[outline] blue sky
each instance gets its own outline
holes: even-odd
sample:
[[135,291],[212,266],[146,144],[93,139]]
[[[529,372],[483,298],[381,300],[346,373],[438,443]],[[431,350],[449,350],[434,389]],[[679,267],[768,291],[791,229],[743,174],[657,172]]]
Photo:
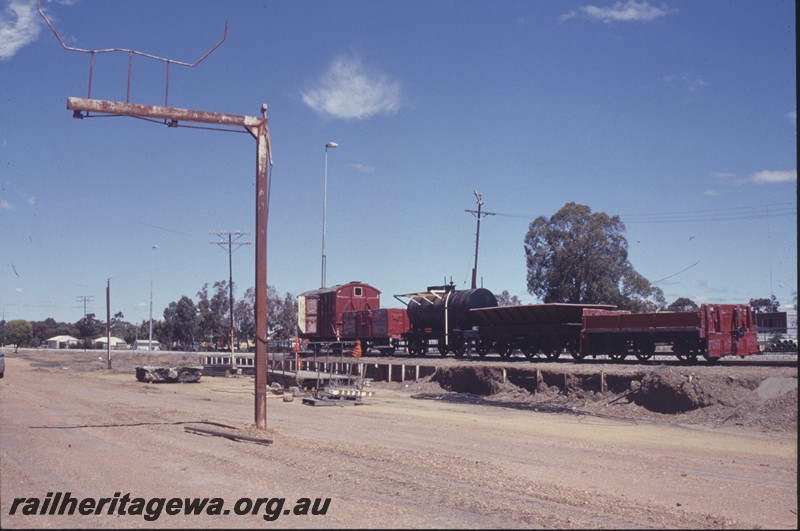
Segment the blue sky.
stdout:
[[[316,289],[320,285],[325,144],[334,140],[340,147],[328,152],[327,284],[363,281],[381,289],[383,306],[400,306],[391,295],[418,291],[451,279],[459,287],[469,287],[475,251],[475,190],[483,196],[483,210],[497,214],[481,221],[478,275],[483,287],[537,302],[527,291],[523,240],[530,222],[573,201],[623,219],[634,269],[663,289],[668,302],[684,296],[699,302],[741,302],[774,294],[782,304],[793,302],[797,287],[796,53],[795,2],[772,0],[669,1],[369,1],[42,0],[42,6],[67,46],[85,49],[125,48],[192,64],[222,38],[226,20],[230,26],[224,43],[196,67],[171,66],[168,105],[180,108],[257,116],[267,103],[273,154],[268,245],[268,282],[284,294]],[[90,55],[65,50],[36,11],[36,0],[0,0],[0,310],[6,319],[78,321],[86,309],[105,319],[105,287],[111,278],[111,309],[133,322],[147,321],[152,279],[154,318],[172,301],[228,276],[228,255],[211,232],[240,230],[255,244],[255,142],[249,135],[164,126],[122,116],[75,120],[66,108],[67,96],[88,97]],[[125,102],[128,88],[128,53],[96,54],[91,98]],[[166,94],[164,62],[133,57],[129,102],[164,106]],[[254,244],[232,254],[237,297],[255,283]]]

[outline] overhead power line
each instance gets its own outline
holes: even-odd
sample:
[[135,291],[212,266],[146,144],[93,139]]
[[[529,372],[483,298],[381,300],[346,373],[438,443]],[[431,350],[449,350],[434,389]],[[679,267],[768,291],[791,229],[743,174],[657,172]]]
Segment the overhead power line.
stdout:
[[[708,209],[693,211],[659,212],[632,214],[617,214],[625,224],[648,223],[675,223],[721,221],[735,221],[796,216],[798,206],[793,202],[734,207],[719,209]],[[496,213],[496,216],[522,218],[531,220],[536,219],[539,215],[504,213]]]

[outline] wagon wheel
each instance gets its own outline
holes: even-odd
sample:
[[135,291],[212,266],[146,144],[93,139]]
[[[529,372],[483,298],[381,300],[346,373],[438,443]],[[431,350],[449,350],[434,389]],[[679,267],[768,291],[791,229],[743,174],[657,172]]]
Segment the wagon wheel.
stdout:
[[451,348],[457,358],[461,358],[465,353],[467,349],[467,345],[463,338],[458,338],[453,340],[451,344]]
[[569,352],[574,360],[582,360],[585,358],[586,354],[580,351]]
[[501,341],[496,342],[495,347],[496,352],[502,357],[505,358],[509,357],[511,352],[511,348],[508,342],[504,340],[499,340]]
[[445,336],[444,335],[439,338],[438,342],[437,349],[439,353],[442,357],[446,356],[449,351],[449,347],[446,342]]
[[625,352],[620,352],[618,351],[614,353],[609,353],[609,356],[611,360],[616,361],[621,361],[625,359],[629,353]]
[[532,360],[537,356],[539,350],[537,346],[529,344],[525,344],[522,348],[523,353],[527,359]]
[[540,341],[536,338],[529,338],[526,340],[520,340],[521,344],[521,349],[523,353],[527,359],[532,360],[537,356],[540,350],[541,345]]
[[550,338],[545,338],[542,342],[541,349],[545,356],[549,360],[554,360],[559,359],[560,353],[559,349],[556,344],[556,341]]
[[409,344],[409,350],[412,356],[422,356],[425,351],[425,342],[420,339],[413,339]]
[[564,340],[564,348],[570,355],[573,359],[577,360],[581,360],[585,357],[585,353],[581,352],[579,345],[577,341],[570,339]]
[[646,361],[652,358],[655,352],[655,344],[653,341],[645,340],[640,340],[635,343],[636,355],[637,359],[641,361]]
[[476,349],[478,354],[481,358],[488,354],[491,345],[487,342],[483,340],[482,340],[477,343]]
[[383,355],[392,356],[395,352],[396,350],[394,346],[389,346],[387,347],[382,347],[378,348],[379,353]]
[[545,357],[549,360],[557,360],[560,356],[560,352],[559,352],[554,348],[548,348],[550,349],[543,350]]
[[672,347],[673,352],[676,357],[681,361],[696,361],[697,354],[691,352],[688,343],[685,341],[681,340],[675,342]]
[[720,357],[711,357],[709,354],[705,353],[707,354],[703,354],[703,356],[707,362],[711,364],[715,364],[720,361]]

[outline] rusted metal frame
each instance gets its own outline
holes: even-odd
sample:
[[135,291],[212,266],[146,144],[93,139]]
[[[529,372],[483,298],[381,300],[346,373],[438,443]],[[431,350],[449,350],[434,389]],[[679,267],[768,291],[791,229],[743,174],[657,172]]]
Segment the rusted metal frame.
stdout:
[[170,120],[174,122],[184,121],[231,126],[245,127],[253,134],[252,128],[258,128],[266,119],[260,117],[230,114],[151,105],[127,103],[105,100],[89,99],[73,97],[68,97],[67,104],[68,109],[78,113],[83,112],[96,112],[105,114],[122,115]]
[[144,52],[126,48],[84,49],[67,45],[63,40],[52,23],[41,8],[41,0],[37,0],[37,10],[61,45],[65,50],[91,54],[88,87],[88,98],[91,98],[91,88],[93,76],[94,57],[96,53],[127,52],[129,55],[128,78],[127,85],[127,97],[126,102],[130,102],[130,92],[133,54],[155,60],[161,61],[167,63],[166,72],[166,87],[165,106],[168,106],[170,64],[174,63],[182,66],[193,67],[197,66],[219,47],[226,40],[228,31],[228,22],[226,19],[223,37],[198,59],[193,63],[166,58]]
[[256,293],[255,310],[256,324],[255,367],[255,421],[257,429],[266,429],[266,419],[267,397],[266,393],[268,348],[267,336],[268,332],[267,319],[267,235],[269,192],[269,170],[271,163],[269,136],[266,115],[266,105],[262,105],[263,120],[256,125],[246,125],[247,130],[257,139],[256,212]]
[[130,96],[131,76],[132,70],[133,54],[130,50],[129,57],[128,73],[127,84],[126,99],[126,103],[130,103]]
[[98,53],[121,52],[126,52],[156,60],[175,63],[183,66],[194,67],[198,65],[212,53],[226,40],[228,31],[228,21],[226,20],[223,37],[202,56],[193,63],[174,60],[147,53],[125,48],[113,48],[97,49],[91,50],[68,46],[60,36],[54,26],[41,9],[41,0],[38,0],[37,5],[38,11],[61,44],[63,48],[69,51],[73,51],[85,53]]
[[89,75],[88,88],[88,98],[91,98],[92,87],[93,73],[94,60],[95,56],[94,52],[91,52],[90,65]]
[[168,101],[169,93],[170,68],[171,61],[167,59],[166,64],[166,69],[165,98],[165,102],[164,104],[167,108],[169,105],[169,99]]
[[256,305],[255,309],[256,327],[255,375],[255,421],[257,429],[266,429],[267,414],[266,410],[267,358],[267,235],[269,192],[269,169],[272,163],[266,105],[261,105],[262,116],[258,117],[129,103],[68,97],[67,108],[72,111],[75,117],[82,117],[82,112],[96,112],[108,114],[168,120],[172,123],[185,121],[244,127],[257,141],[256,210]]

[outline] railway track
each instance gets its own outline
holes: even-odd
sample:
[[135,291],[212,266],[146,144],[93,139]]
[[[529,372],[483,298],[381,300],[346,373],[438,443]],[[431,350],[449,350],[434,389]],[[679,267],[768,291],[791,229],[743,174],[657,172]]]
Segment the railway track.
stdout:
[[[551,360],[541,356],[530,359],[523,354],[519,353],[506,357],[491,353],[481,357],[475,354],[457,358],[451,355],[442,356],[431,353],[423,356],[414,356],[409,354],[399,353],[388,356],[375,353],[365,354],[362,358],[363,362],[423,363],[435,360],[457,362],[480,362],[493,363],[500,362],[526,364],[540,364],[545,363],[568,364],[579,366],[586,365],[642,366],[663,365],[686,366],[775,366],[780,367],[797,366],[798,353],[767,353],[743,357],[733,356],[724,357],[712,364],[701,358],[694,361],[684,361],[676,359],[673,355],[656,355],[648,361],[641,361],[633,357],[622,360],[613,360],[607,356],[589,357],[577,361],[568,356],[563,356],[555,360]],[[331,355],[328,359],[335,361],[338,356]],[[344,356],[349,362],[353,359],[348,356]],[[307,356],[313,356],[312,352]]]

